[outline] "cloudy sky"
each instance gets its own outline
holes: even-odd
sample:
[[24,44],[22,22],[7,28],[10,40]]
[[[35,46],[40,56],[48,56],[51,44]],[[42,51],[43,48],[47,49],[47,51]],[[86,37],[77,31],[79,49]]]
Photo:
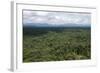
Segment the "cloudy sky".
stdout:
[[76,13],[72,12],[58,12],[44,11],[38,11],[24,10],[23,13],[23,25],[30,25],[31,22],[31,25],[38,25],[40,22],[41,25],[46,24],[50,25],[51,27],[51,25],[54,26],[62,25],[69,26],[72,24],[76,25],[75,26],[79,25],[80,26],[90,26],[91,22],[91,14],[89,13],[81,13],[77,12],[79,13],[74,12]]

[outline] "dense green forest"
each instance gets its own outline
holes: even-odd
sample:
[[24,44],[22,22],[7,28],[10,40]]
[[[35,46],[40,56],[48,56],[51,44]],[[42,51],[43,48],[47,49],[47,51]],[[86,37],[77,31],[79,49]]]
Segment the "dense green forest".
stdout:
[[91,32],[90,28],[68,28],[70,29],[66,28],[62,29],[57,28],[51,29],[45,28],[41,29],[35,28],[37,29],[31,28],[23,28],[23,62],[36,62],[51,61],[55,61],[72,60],[79,60],[90,59],[91,57],[91,35],[90,31]]

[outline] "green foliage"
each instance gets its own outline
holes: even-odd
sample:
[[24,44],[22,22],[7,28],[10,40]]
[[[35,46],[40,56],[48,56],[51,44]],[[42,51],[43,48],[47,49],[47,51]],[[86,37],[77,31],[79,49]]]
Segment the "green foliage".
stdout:
[[[90,33],[90,29],[65,29],[62,31],[57,32],[55,31],[47,31],[47,32],[40,35],[37,35],[32,34],[30,35],[24,34],[23,37],[23,62],[33,62],[48,61],[56,61],[71,60],[75,60],[90,59],[91,57],[91,51],[90,47],[91,45],[90,40],[91,42],[90,38],[91,40],[90,36],[91,38]],[[40,34],[40,32],[37,32],[37,34],[39,33]],[[34,33],[36,34],[36,32]]]

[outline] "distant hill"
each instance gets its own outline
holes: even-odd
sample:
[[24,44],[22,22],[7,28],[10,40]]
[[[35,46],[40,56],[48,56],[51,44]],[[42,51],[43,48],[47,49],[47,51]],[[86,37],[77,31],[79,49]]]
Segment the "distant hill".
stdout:
[[28,24],[23,24],[24,27],[90,27],[90,24],[51,24],[39,23],[26,23]]

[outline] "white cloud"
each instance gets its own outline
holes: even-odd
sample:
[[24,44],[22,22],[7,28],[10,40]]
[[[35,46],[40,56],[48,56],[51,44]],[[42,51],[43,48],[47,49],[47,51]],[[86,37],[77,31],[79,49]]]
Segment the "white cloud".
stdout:
[[73,13],[69,12],[71,13],[67,12],[57,12],[43,11],[23,11],[23,23],[27,24],[28,23],[47,23],[51,25],[57,25],[66,24],[64,25],[73,24],[87,25],[91,24],[91,14],[87,13]]
[[36,14],[42,16],[44,16],[48,14],[48,12],[42,11],[37,11]]

